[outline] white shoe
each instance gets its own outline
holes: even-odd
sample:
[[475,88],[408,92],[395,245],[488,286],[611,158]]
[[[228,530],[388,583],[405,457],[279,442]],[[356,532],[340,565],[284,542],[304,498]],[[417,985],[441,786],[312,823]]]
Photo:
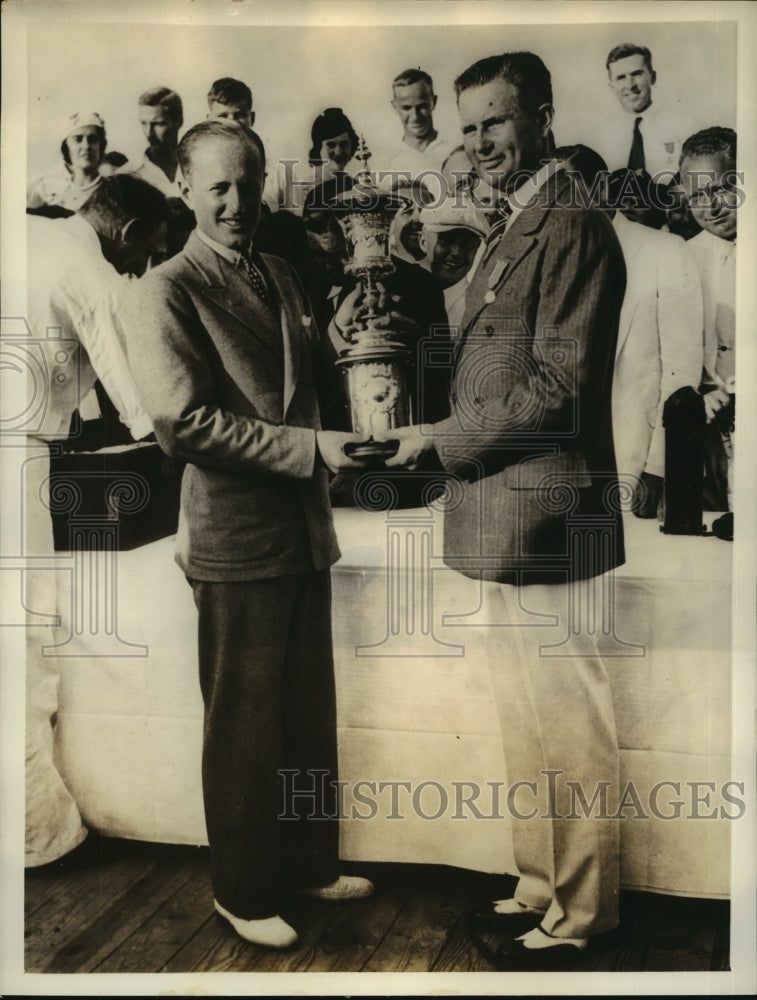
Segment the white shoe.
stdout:
[[330,901],[341,901],[365,898],[371,895],[374,890],[374,886],[368,879],[355,876],[342,876],[326,886],[293,890],[297,895],[301,895],[316,899]]
[[546,933],[540,927],[536,927],[516,939],[516,941],[522,942],[522,947],[528,951],[548,950],[553,948],[571,946],[580,951],[587,949],[589,942],[587,938],[557,938]]
[[229,922],[238,935],[248,942],[266,947],[278,949],[285,949],[297,942],[298,936],[295,930],[278,915],[268,918],[247,920],[236,917],[214,900],[214,907],[219,914]]

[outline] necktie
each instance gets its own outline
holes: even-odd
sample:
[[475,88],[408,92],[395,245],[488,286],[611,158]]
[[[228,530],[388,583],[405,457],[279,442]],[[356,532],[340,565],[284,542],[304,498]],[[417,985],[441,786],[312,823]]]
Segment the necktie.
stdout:
[[271,311],[275,311],[273,299],[261,273],[253,262],[250,256],[246,254],[240,253],[240,261],[254,291],[261,300]]
[[499,244],[504,233],[509,219],[512,213],[512,207],[507,199],[503,199],[498,202],[496,210],[488,214],[491,227],[486,239],[486,243],[484,253],[482,260],[482,267],[486,265]]
[[645,160],[643,138],[640,128],[640,124],[643,120],[640,115],[635,120],[632,143],[629,155],[628,164],[628,168],[633,171],[640,170],[645,170]]

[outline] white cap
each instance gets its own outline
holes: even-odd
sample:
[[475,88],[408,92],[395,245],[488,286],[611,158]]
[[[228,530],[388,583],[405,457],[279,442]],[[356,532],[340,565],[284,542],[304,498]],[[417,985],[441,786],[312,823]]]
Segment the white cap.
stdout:
[[463,200],[459,198],[449,198],[437,207],[423,207],[419,214],[419,221],[431,232],[437,232],[461,228],[472,231],[481,237],[486,237],[490,227],[485,215],[479,211],[467,200]]
[[84,113],[76,112],[71,115],[66,117],[63,126],[63,139],[82,128],[89,126],[95,126],[105,130],[105,124],[103,119],[97,112],[90,112]]

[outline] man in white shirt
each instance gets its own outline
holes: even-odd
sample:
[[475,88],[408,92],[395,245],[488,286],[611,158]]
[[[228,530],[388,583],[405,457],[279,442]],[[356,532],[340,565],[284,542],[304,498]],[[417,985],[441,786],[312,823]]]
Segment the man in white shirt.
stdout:
[[[665,433],[662,414],[667,399],[679,388],[699,385],[702,366],[702,299],[696,266],[686,243],[679,237],[631,220],[623,209],[618,210],[607,209],[623,252],[628,277],[621,310],[612,389],[612,420],[617,467],[621,478],[635,489],[634,513],[639,517],[656,518],[665,475]],[[606,173],[606,165],[598,154],[582,145],[557,149],[569,170],[576,170],[589,190],[597,190],[597,179]],[[607,204],[615,207],[624,179],[610,177],[606,194]]]
[[41,614],[53,619],[57,612],[54,573],[34,567],[34,557],[50,556],[54,549],[48,494],[50,469],[48,442],[67,438],[72,416],[98,377],[136,440],[148,435],[153,427],[137,396],[126,359],[120,294],[129,282],[126,274],[142,274],[152,256],[166,251],[167,208],[163,196],[148,184],[130,176],[104,178],[83,208],[69,219],[56,220],[34,217],[28,218],[28,319],[33,335],[29,347],[37,362],[30,371],[29,399],[40,403],[28,425],[26,457],[21,474],[24,485],[25,552],[32,561],[26,572],[26,605],[34,615],[27,630],[26,769],[26,866],[34,867],[56,860],[80,844],[87,835],[75,802],[55,766],[53,754],[53,723],[58,707],[58,667],[56,657],[41,653],[46,634],[37,627]]
[[624,42],[612,49],[606,61],[610,87],[615,94],[625,115],[595,145],[603,154],[611,170],[626,166],[635,171],[643,171],[662,183],[668,183],[677,171],[683,140],[692,130],[689,118],[679,108],[671,109],[665,108],[655,101],[653,91],[657,78],[650,50],[644,46]]
[[183,123],[183,112],[181,98],[176,92],[166,87],[155,87],[141,94],[139,98],[139,118],[148,146],[140,163],[136,164],[127,163],[121,171],[132,173],[156,187],[167,197],[180,197],[176,178],[178,165],[177,152],[179,131]]
[[432,79],[429,74],[420,69],[409,69],[396,76],[393,82],[393,98],[391,103],[402,124],[403,134],[400,142],[381,163],[382,169],[392,172],[410,174],[410,180],[426,171],[435,171],[441,174],[442,167],[454,146],[439,135],[433,124],[433,112],[437,103],[437,96],[434,92]]
[[744,198],[738,186],[740,178],[736,170],[736,133],[730,128],[713,127],[698,132],[685,140],[681,157],[681,177],[693,217],[703,231],[689,242],[701,278],[704,313],[704,382],[708,389],[704,398],[709,430],[710,461],[707,467],[716,483],[720,478],[720,507],[727,503],[730,511],[730,490],[733,416],[735,393],[735,286],[737,211]]

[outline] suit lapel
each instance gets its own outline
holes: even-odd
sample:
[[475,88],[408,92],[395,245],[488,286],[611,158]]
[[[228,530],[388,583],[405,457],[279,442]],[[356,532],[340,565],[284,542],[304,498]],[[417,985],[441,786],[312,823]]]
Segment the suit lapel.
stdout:
[[560,171],[550,177],[536,193],[533,202],[517,214],[502,237],[498,246],[484,268],[479,267],[473,278],[467,297],[467,306],[463,326],[462,346],[468,331],[482,310],[495,302],[497,294],[504,283],[509,279],[520,263],[538,243],[538,235],[550,211],[560,195],[570,188],[570,178]]
[[[278,311],[281,333],[281,345],[283,353],[284,378],[283,413],[285,417],[292,399],[299,375],[300,352],[295,339],[298,317],[291,314],[292,301],[299,301],[299,297],[291,295],[282,295],[282,288],[289,277],[281,276],[273,279],[271,269],[261,257],[258,262],[266,278]],[[304,316],[299,318],[300,323],[304,320]]]
[[[247,294],[241,275],[238,281],[228,281],[220,257],[192,231],[184,250],[186,257],[196,267],[202,278],[201,291],[204,296],[251,332],[259,343],[280,359],[282,354],[282,343],[276,325],[275,319],[265,305],[252,294]],[[283,313],[279,302],[279,311]]]

